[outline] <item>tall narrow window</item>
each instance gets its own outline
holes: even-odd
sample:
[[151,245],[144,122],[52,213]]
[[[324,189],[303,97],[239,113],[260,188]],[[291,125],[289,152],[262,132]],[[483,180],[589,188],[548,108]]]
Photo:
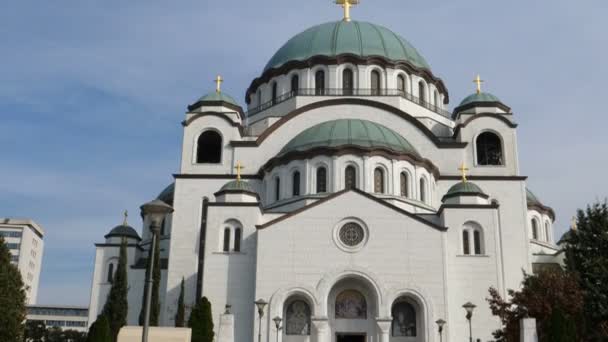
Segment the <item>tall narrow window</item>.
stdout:
[[286,335],[302,335],[300,336],[310,335],[311,317],[311,311],[309,305],[305,301],[297,299],[291,302],[287,307],[285,311],[286,317],[284,326]]
[[398,75],[397,80],[397,87],[402,96],[403,95],[406,93],[406,81],[404,76],[402,75]]
[[276,82],[274,82],[272,86],[272,103],[275,104],[276,104],[278,95],[278,86]]
[[463,254],[466,255],[470,255],[470,248],[469,233],[466,229],[465,231],[464,229],[462,237],[463,243]]
[[259,107],[262,103],[262,94],[261,90],[258,90],[257,93],[257,103]]
[[209,130],[202,133],[199,137],[197,143],[197,163],[220,163],[221,161],[222,137],[215,131]]
[[421,178],[419,183],[420,189],[420,201],[422,202],[426,202],[427,198],[426,190],[427,192],[426,186],[426,182],[424,178]]
[[325,93],[325,74],[323,70],[320,70],[315,73],[315,94],[318,95],[324,95]]
[[322,167],[319,167],[316,172],[316,187],[317,193],[323,193],[327,192],[327,172],[326,168]]
[[391,326],[392,336],[396,337],[403,336],[409,337],[413,337],[417,336],[416,329],[416,311],[414,307],[409,302],[401,301],[394,304],[392,310],[392,316],[393,318]]
[[161,225],[160,235],[163,236],[165,235],[166,217],[162,222]]
[[476,141],[477,157],[477,161],[478,165],[503,165],[503,161],[502,144],[500,138],[495,134],[491,132],[484,132],[478,136]]
[[108,283],[112,283],[113,281],[114,269],[114,265],[113,263],[109,263],[108,267],[107,280]]
[[476,255],[480,255],[482,254],[481,249],[481,235],[480,231],[476,230],[475,230],[473,234],[474,238],[474,254]]
[[224,252],[229,252],[230,250],[230,228],[226,227],[224,230],[223,249]]
[[550,236],[550,226],[549,222],[545,222],[545,241],[549,242],[551,241]]
[[356,170],[354,166],[351,165],[346,167],[345,172],[345,188],[348,189],[352,189],[356,188],[356,181],[357,183],[356,174]]
[[418,99],[419,97],[420,104],[424,104],[426,101],[426,96],[425,83],[422,81],[421,80],[418,84]]
[[280,199],[280,178],[278,177],[276,178],[275,179],[275,201],[279,201]]
[[292,195],[295,196],[299,196],[300,194],[300,173],[299,171],[295,171],[293,174],[292,185]]
[[240,252],[241,248],[241,244],[242,232],[241,228],[237,228],[235,229],[234,244],[234,251],[236,252]]
[[532,219],[531,223],[532,225],[532,237],[534,240],[538,240],[538,223],[536,219]]
[[437,109],[439,107],[440,103],[439,93],[435,90],[434,93],[434,105]]
[[409,188],[408,183],[408,176],[406,172],[401,172],[400,177],[400,195],[403,197],[408,197]]
[[382,169],[378,167],[374,171],[374,192],[379,193],[384,193],[384,173]]
[[292,95],[296,95],[298,94],[299,86],[299,76],[297,75],[293,75],[291,79],[291,89]]
[[371,87],[372,95],[380,95],[381,93],[381,76],[379,71],[375,70],[374,69],[371,73]]
[[347,68],[348,69],[344,69],[342,76],[342,84],[344,95],[353,95],[354,83],[353,71],[352,70]]

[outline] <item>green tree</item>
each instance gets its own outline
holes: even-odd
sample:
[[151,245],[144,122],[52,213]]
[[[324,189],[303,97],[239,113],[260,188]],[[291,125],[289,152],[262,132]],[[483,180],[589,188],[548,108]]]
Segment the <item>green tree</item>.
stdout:
[[[157,240],[155,248],[153,252],[153,262],[154,264],[152,276],[152,288],[149,325],[152,326],[159,326],[160,303],[159,296],[161,275],[160,262],[160,242],[157,235]],[[145,314],[145,304],[148,288],[147,283],[145,283],[141,309],[139,317],[139,324],[143,327]],[[148,279],[150,258],[148,256],[146,267],[145,279]]]
[[184,292],[185,290],[184,279],[183,277],[181,283],[180,288],[180,292],[177,304],[177,310],[175,318],[175,327],[184,327],[185,319],[185,309],[184,296],[185,296]]
[[[500,318],[504,329],[494,332],[494,337],[499,341],[519,341],[519,323],[522,318],[531,317],[536,319],[539,342],[555,342],[550,337],[551,324],[550,322],[553,311],[558,310],[580,327],[581,323],[583,296],[577,281],[572,275],[560,269],[549,269],[540,271],[537,275],[525,274],[520,291],[508,290],[510,300],[503,299],[495,288],[489,288],[490,296],[488,300],[492,313]],[[582,329],[577,328],[575,339],[568,340],[570,342],[581,341]]]
[[203,297],[198,300],[192,311],[188,321],[188,325],[192,330],[192,335],[191,342],[212,342],[214,337],[214,328],[211,310],[211,304],[206,297]]
[[63,333],[62,329],[56,326],[54,326],[47,329],[46,335],[45,342],[64,342],[65,340],[64,331]]
[[577,221],[576,230],[572,230],[566,234],[562,240],[565,250],[567,270],[575,274],[583,291],[584,297],[584,313],[587,333],[587,337],[592,341],[608,341],[608,207],[605,202],[592,204],[584,210],[579,210],[577,214]]
[[26,297],[23,280],[17,267],[10,262],[11,255],[3,237],[0,236],[0,341],[22,341],[24,333],[24,323],[26,316],[26,310],[25,303]]
[[551,315],[548,324],[547,331],[547,340],[553,342],[569,342],[576,341],[577,337],[576,335],[577,329],[575,324],[575,320],[567,315],[559,308],[554,309]]
[[103,315],[99,315],[96,320],[89,329],[86,341],[89,342],[111,342],[112,338],[109,323],[107,318]]
[[128,291],[127,268],[127,241],[123,237],[121,244],[117,270],[114,275],[112,286],[106,300],[102,313],[108,320],[113,341],[116,341],[120,329],[127,324],[128,304],[127,297]]
[[33,342],[44,342],[47,330],[44,321],[40,320],[28,320],[25,325],[25,332],[24,337],[25,335],[24,341]]

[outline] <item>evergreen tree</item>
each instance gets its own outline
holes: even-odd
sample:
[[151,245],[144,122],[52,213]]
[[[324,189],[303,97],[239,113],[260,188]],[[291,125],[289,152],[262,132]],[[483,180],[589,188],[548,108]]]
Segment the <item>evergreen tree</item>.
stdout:
[[[158,326],[160,310],[160,306],[159,295],[161,275],[160,262],[160,241],[157,235],[157,238],[156,244],[152,259],[154,263],[152,278],[152,284],[151,291],[152,289],[150,311],[149,326]],[[148,289],[147,282],[144,287],[141,310],[139,317],[139,325],[143,326],[145,315],[145,303]],[[148,279],[150,266],[149,265],[151,261],[149,255],[147,257],[145,279]]]
[[112,338],[109,324],[108,320],[104,315],[100,315],[97,319],[91,326],[88,333],[86,341],[89,342],[111,342]]
[[184,290],[185,292],[184,285],[184,278],[182,278],[180,289],[180,292],[177,305],[177,312],[175,318],[175,327],[184,327],[185,319],[185,310],[184,295],[185,297]]
[[213,324],[211,309],[211,304],[206,297],[201,297],[197,302],[191,313],[188,323],[188,327],[192,328],[192,337],[191,342],[212,342],[214,337]]
[[25,337],[24,341],[31,342],[45,342],[45,337],[47,330],[44,321],[40,320],[28,320],[25,325]]
[[127,297],[128,291],[127,268],[127,242],[125,238],[123,238],[121,244],[117,270],[114,275],[112,286],[106,300],[102,313],[108,320],[113,341],[116,341],[120,329],[127,324],[128,304]]
[[19,341],[23,340],[24,330],[24,323],[26,316],[26,310],[25,305],[26,295],[24,289],[24,284],[20,273],[17,267],[11,264],[11,255],[8,248],[5,243],[4,238],[0,236],[0,341]]
[[571,342],[577,340],[576,331],[577,329],[574,320],[566,315],[560,307],[554,309],[551,315],[549,320],[547,329],[548,331],[546,340],[552,342]]
[[596,203],[587,207],[585,211],[578,210],[576,230],[569,231],[562,240],[565,246],[567,270],[576,275],[584,295],[584,313],[587,332],[587,337],[592,341],[608,341],[608,235],[608,207],[605,201],[604,203]]

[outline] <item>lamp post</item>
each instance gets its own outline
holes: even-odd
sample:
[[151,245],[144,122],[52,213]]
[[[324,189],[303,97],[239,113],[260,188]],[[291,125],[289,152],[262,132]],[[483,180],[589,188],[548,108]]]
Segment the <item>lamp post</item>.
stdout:
[[261,332],[261,328],[262,318],[264,314],[264,308],[268,303],[262,299],[258,299],[258,300],[254,302],[258,310],[259,319],[258,336],[258,342],[261,342],[261,337],[262,333]]
[[146,293],[145,308],[144,323],[142,335],[142,342],[148,342],[148,336],[150,312],[152,285],[152,276],[154,265],[153,259],[153,254],[156,248],[158,234],[160,230],[160,227],[166,215],[173,212],[173,208],[162,201],[157,199],[140,206],[141,214],[144,219],[148,218],[150,225],[150,229],[152,233],[152,239],[148,257],[149,259],[149,266],[148,275],[146,279]]
[[279,342],[279,333],[282,328],[281,325],[281,321],[282,321],[281,317],[276,316],[273,320],[274,321],[277,332],[276,333],[276,341]]
[[469,327],[469,333],[470,337],[468,341],[473,342],[472,333],[472,323],[471,321],[474,309],[476,308],[476,305],[475,305],[470,302],[468,302],[463,305],[463,308],[467,311],[466,317],[467,321],[468,319]]
[[446,323],[446,321],[442,319],[439,319],[435,322],[438,326],[438,330],[440,337],[440,342],[442,342],[442,334],[443,328]]

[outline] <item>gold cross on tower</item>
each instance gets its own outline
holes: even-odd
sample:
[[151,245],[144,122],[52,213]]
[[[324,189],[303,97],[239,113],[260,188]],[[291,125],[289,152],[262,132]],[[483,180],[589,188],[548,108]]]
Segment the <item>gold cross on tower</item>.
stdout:
[[461,171],[462,178],[462,182],[465,183],[467,182],[466,173],[466,172],[470,170],[466,167],[464,161],[458,169],[460,171]]
[[236,166],[235,167],[236,171],[237,169],[237,181],[240,181],[241,179],[241,170],[245,168],[241,163],[242,162],[238,161]]
[[477,94],[480,94],[481,92],[481,84],[485,82],[485,81],[480,78],[480,75],[477,75],[476,79],[473,80],[473,82],[477,84]]
[[123,226],[127,226],[128,211],[126,209],[123,214],[124,218],[123,222]]
[[336,0],[336,4],[340,5],[343,7],[344,11],[344,16],[343,21],[347,22],[351,22],[350,13],[350,8],[355,5],[359,4],[359,0]]
[[218,75],[214,81],[216,84],[216,92],[219,93],[221,92],[221,83],[224,81],[220,75]]

